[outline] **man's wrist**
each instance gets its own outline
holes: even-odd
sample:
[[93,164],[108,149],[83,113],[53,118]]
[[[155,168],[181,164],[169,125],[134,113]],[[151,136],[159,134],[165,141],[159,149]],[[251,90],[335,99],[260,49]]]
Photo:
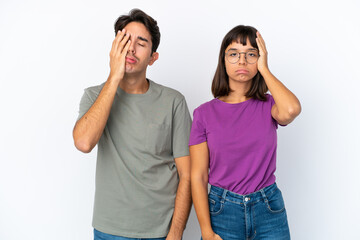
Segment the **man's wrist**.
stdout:
[[179,230],[180,229],[174,230],[174,228],[171,228],[168,234],[166,239],[169,240],[180,240],[182,239],[183,231]]
[[115,76],[111,74],[110,74],[107,80],[109,83],[118,85],[122,79],[117,76]]

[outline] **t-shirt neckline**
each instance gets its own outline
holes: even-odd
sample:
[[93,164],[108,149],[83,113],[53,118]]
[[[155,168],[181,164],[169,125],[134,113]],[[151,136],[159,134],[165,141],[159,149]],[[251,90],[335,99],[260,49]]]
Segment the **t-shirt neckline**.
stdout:
[[245,101],[238,103],[228,103],[221,100],[217,98],[214,99],[214,100],[219,103],[224,105],[225,106],[238,106],[243,105],[248,103],[252,100],[254,99],[252,98],[251,98]]
[[153,90],[153,88],[154,82],[151,80],[147,78],[145,79],[149,82],[149,86],[148,90],[144,93],[140,94],[133,94],[125,92],[124,90],[119,87],[118,88],[118,92],[120,95],[120,93],[124,96],[130,98],[142,98],[147,96],[151,94]]

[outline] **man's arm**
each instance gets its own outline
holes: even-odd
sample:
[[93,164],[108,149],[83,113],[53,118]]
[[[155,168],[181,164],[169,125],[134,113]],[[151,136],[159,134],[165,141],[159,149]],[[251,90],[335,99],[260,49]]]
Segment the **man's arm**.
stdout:
[[104,86],[96,100],[90,108],[76,123],[73,130],[74,143],[77,149],[85,153],[90,152],[95,146],[99,140],[103,132],[110,113],[111,108],[119,83],[123,79],[125,71],[125,58],[130,44],[129,35],[123,31],[118,33],[113,42],[110,54],[110,74]]
[[185,156],[183,157],[175,158],[175,161],[179,176],[179,183],[176,196],[175,204],[175,208],[170,229],[166,239],[171,240],[181,239],[188,219],[192,203],[191,199],[190,176],[190,156]]

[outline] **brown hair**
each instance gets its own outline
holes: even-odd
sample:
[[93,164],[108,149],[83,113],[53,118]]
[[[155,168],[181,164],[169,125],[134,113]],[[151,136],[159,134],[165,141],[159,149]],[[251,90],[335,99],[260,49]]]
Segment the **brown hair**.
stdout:
[[[231,91],[229,84],[229,78],[225,66],[225,50],[231,43],[235,42],[239,42],[244,45],[248,44],[247,43],[247,39],[249,39],[250,43],[254,48],[258,49],[256,41],[256,34],[257,30],[253,27],[249,26],[240,25],[235,27],[230,31],[226,34],[222,42],[219,55],[218,64],[212,83],[212,87],[211,88],[213,96],[216,98],[223,96],[228,96]],[[252,80],[251,86],[249,90],[246,94],[246,97],[258,99],[263,101],[267,100],[265,95],[268,90],[267,86],[262,75],[258,71]]]
[[125,26],[131,22],[138,22],[143,24],[151,35],[152,47],[152,53],[156,51],[159,45],[160,41],[160,33],[159,28],[157,25],[157,21],[155,20],[140,9],[132,9],[129,13],[128,15],[121,15],[116,21],[114,25],[115,35],[116,35],[119,30],[121,31]]

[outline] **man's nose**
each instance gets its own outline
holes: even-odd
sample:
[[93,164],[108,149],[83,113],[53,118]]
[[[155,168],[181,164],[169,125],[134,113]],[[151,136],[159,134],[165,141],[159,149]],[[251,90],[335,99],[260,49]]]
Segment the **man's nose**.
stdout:
[[130,34],[129,40],[131,40],[130,46],[129,47],[128,52],[135,53],[135,37],[134,36]]

